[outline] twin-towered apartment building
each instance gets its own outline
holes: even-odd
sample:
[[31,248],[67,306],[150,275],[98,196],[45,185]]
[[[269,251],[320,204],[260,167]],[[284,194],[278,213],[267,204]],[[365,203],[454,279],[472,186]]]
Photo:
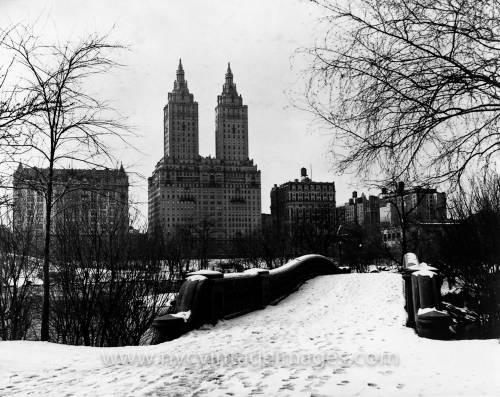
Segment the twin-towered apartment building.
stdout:
[[215,157],[201,157],[199,151],[198,105],[189,90],[181,61],[179,61],[173,91],[168,94],[168,102],[164,108],[164,156],[157,164],[152,175],[148,180],[148,222],[150,230],[159,226],[168,234],[173,234],[181,227],[209,229],[210,237],[218,239],[229,239],[248,234],[259,229],[261,224],[261,175],[257,167],[249,157],[248,138],[248,110],[233,81],[233,76],[229,63],[221,94],[217,96],[217,104],[215,108],[215,128],[216,152]]

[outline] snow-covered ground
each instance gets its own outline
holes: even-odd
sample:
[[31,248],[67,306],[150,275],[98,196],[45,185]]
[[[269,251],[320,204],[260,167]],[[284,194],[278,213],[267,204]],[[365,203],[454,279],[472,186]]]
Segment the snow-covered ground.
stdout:
[[500,343],[496,340],[452,341],[437,341],[419,338],[412,330],[405,327],[401,276],[391,273],[349,274],[319,277],[310,281],[299,290],[276,306],[195,331],[176,340],[161,345],[105,349],[67,346],[36,342],[0,342],[0,395],[116,395],[120,396],[161,395],[253,395],[272,396],[375,395],[379,396],[436,395],[454,396],[459,395],[500,395]]

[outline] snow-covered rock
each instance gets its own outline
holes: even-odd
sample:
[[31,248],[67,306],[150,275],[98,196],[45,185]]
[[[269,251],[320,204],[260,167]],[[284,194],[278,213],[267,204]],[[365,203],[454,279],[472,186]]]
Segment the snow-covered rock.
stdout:
[[190,311],[185,311],[179,312],[172,314],[171,315],[171,316],[181,318],[185,321],[183,322],[187,322],[191,316],[191,311],[189,310]]

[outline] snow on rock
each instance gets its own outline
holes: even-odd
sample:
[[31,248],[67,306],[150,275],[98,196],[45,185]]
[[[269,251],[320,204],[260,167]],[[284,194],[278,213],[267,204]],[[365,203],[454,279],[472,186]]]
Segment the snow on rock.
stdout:
[[169,395],[237,396],[256,395],[271,396],[352,395],[385,396],[430,395],[448,396],[467,395],[497,395],[500,388],[500,345],[497,340],[442,341],[419,338],[412,329],[404,327],[405,318],[401,276],[393,273],[359,274],[355,273],[318,277],[306,283],[300,290],[274,306],[194,331],[176,340],[158,345],[115,348],[98,348],[67,346],[38,342],[0,342],[0,395],[114,395],[118,396]]
[[189,310],[190,311],[185,311],[179,312],[172,314],[171,315],[171,316],[176,317],[182,318],[185,321],[183,322],[187,322],[191,316],[191,311]]
[[197,275],[192,275],[187,277],[187,280],[192,281],[202,281],[207,279],[208,278],[202,275],[196,274]]
[[194,276],[199,275],[203,276],[207,275],[208,276],[213,275],[217,276],[221,274],[219,271],[212,270],[208,269],[202,269],[204,270],[200,270],[188,273],[188,276]]
[[436,273],[434,271],[428,270],[420,270],[413,273],[413,274],[417,276],[424,276],[432,278],[432,277],[436,276]]
[[249,274],[256,275],[262,273],[269,273],[269,270],[260,268],[251,268],[243,271],[244,274]]
[[426,314],[430,312],[435,312],[443,314],[447,314],[446,313],[445,311],[441,311],[435,308],[435,307],[432,307],[428,308],[419,308],[417,314],[420,315]]
[[437,268],[431,266],[424,262],[421,263],[421,264],[409,266],[408,268],[409,270],[428,271],[433,271],[433,272],[437,271]]

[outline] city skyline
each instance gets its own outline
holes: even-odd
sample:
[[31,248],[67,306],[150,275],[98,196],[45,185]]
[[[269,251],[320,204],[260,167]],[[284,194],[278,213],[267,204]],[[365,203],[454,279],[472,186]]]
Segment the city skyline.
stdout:
[[[299,167],[306,167],[312,179],[325,182],[336,181],[339,200],[349,196],[351,190],[363,184],[350,176],[339,176],[331,172],[333,159],[329,152],[330,136],[313,125],[310,115],[294,107],[291,102],[290,91],[302,86],[294,85],[300,78],[299,72],[304,65],[299,57],[292,59],[295,50],[312,44],[317,36],[314,32],[317,19],[321,15],[318,8],[304,1],[249,4],[242,2],[215,2],[208,5],[202,2],[160,4],[151,2],[141,5],[135,2],[107,2],[103,4],[91,1],[82,7],[80,3],[71,1],[61,4],[51,1],[35,2],[27,1],[3,3],[1,21],[4,25],[16,22],[35,24],[35,29],[47,42],[56,38],[62,42],[71,39],[76,40],[92,32],[109,33],[111,40],[130,46],[117,57],[123,66],[106,77],[105,85],[96,84],[100,97],[108,101],[125,117],[139,136],[130,142],[139,152],[117,146],[114,152],[131,175],[130,198],[138,203],[144,220],[147,213],[147,180],[163,150],[160,143],[163,135],[162,110],[167,101],[167,94],[174,80],[178,59],[182,59],[188,83],[199,104],[199,146],[201,156],[215,156],[215,99],[219,92],[229,62],[249,109],[249,154],[262,171],[262,212],[270,213],[270,192],[273,185],[295,180]],[[270,23],[259,23],[257,30],[255,21],[266,21]],[[148,20],[147,26],[136,22]]]

